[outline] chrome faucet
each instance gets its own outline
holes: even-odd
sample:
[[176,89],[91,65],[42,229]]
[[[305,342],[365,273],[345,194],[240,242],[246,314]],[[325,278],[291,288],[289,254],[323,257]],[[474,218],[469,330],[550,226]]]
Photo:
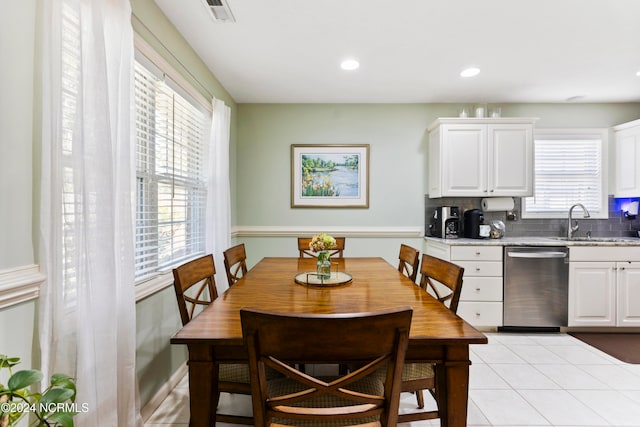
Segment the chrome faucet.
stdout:
[[575,221],[575,225],[571,225],[573,221],[572,214],[574,208],[579,207],[583,210],[584,214],[583,218],[589,218],[590,214],[583,204],[577,203],[579,204],[575,204],[569,209],[567,237],[570,241],[572,239],[574,234],[578,231],[579,227],[578,223],[579,222]]

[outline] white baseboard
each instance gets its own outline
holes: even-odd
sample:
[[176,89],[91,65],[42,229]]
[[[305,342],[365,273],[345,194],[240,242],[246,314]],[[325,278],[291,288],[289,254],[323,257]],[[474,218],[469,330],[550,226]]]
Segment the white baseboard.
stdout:
[[145,424],[147,421],[160,406],[166,398],[172,391],[188,373],[187,363],[185,362],[173,373],[169,379],[154,395],[141,410],[141,416]]

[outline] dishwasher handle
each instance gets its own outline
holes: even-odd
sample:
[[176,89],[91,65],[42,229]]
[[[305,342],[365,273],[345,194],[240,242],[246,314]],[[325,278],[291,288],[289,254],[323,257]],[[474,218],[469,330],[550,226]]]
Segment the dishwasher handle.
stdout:
[[507,257],[518,258],[534,258],[532,259],[539,258],[565,258],[569,255],[565,252],[559,251],[533,251],[531,252],[507,252]]

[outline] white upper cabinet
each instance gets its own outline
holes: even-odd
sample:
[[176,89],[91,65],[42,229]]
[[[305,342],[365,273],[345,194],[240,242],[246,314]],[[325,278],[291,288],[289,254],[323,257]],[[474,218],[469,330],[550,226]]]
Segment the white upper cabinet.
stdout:
[[429,161],[430,189],[429,193],[430,197],[484,195],[487,188],[487,126],[483,124],[444,124],[431,132],[429,140]]
[[615,197],[640,197],[640,120],[636,120],[631,122],[619,125],[614,127],[615,137],[616,165],[616,174]]
[[466,197],[517,196],[530,196],[533,190],[533,124],[536,119],[520,118],[476,119],[462,118],[443,118],[435,121],[429,128],[429,197],[460,196]]

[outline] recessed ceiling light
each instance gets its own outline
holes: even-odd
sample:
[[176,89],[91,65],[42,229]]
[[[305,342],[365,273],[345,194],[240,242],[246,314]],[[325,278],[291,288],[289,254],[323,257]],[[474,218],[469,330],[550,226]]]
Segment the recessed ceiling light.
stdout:
[[480,73],[480,69],[476,67],[469,67],[471,68],[464,69],[460,74],[461,77],[465,77],[466,78],[475,76],[479,74]]
[[640,77],[640,71],[637,71],[636,74],[636,76]]
[[343,61],[342,61],[341,65],[340,65],[343,70],[351,71],[359,68],[360,64],[357,60],[353,59],[347,59]]

